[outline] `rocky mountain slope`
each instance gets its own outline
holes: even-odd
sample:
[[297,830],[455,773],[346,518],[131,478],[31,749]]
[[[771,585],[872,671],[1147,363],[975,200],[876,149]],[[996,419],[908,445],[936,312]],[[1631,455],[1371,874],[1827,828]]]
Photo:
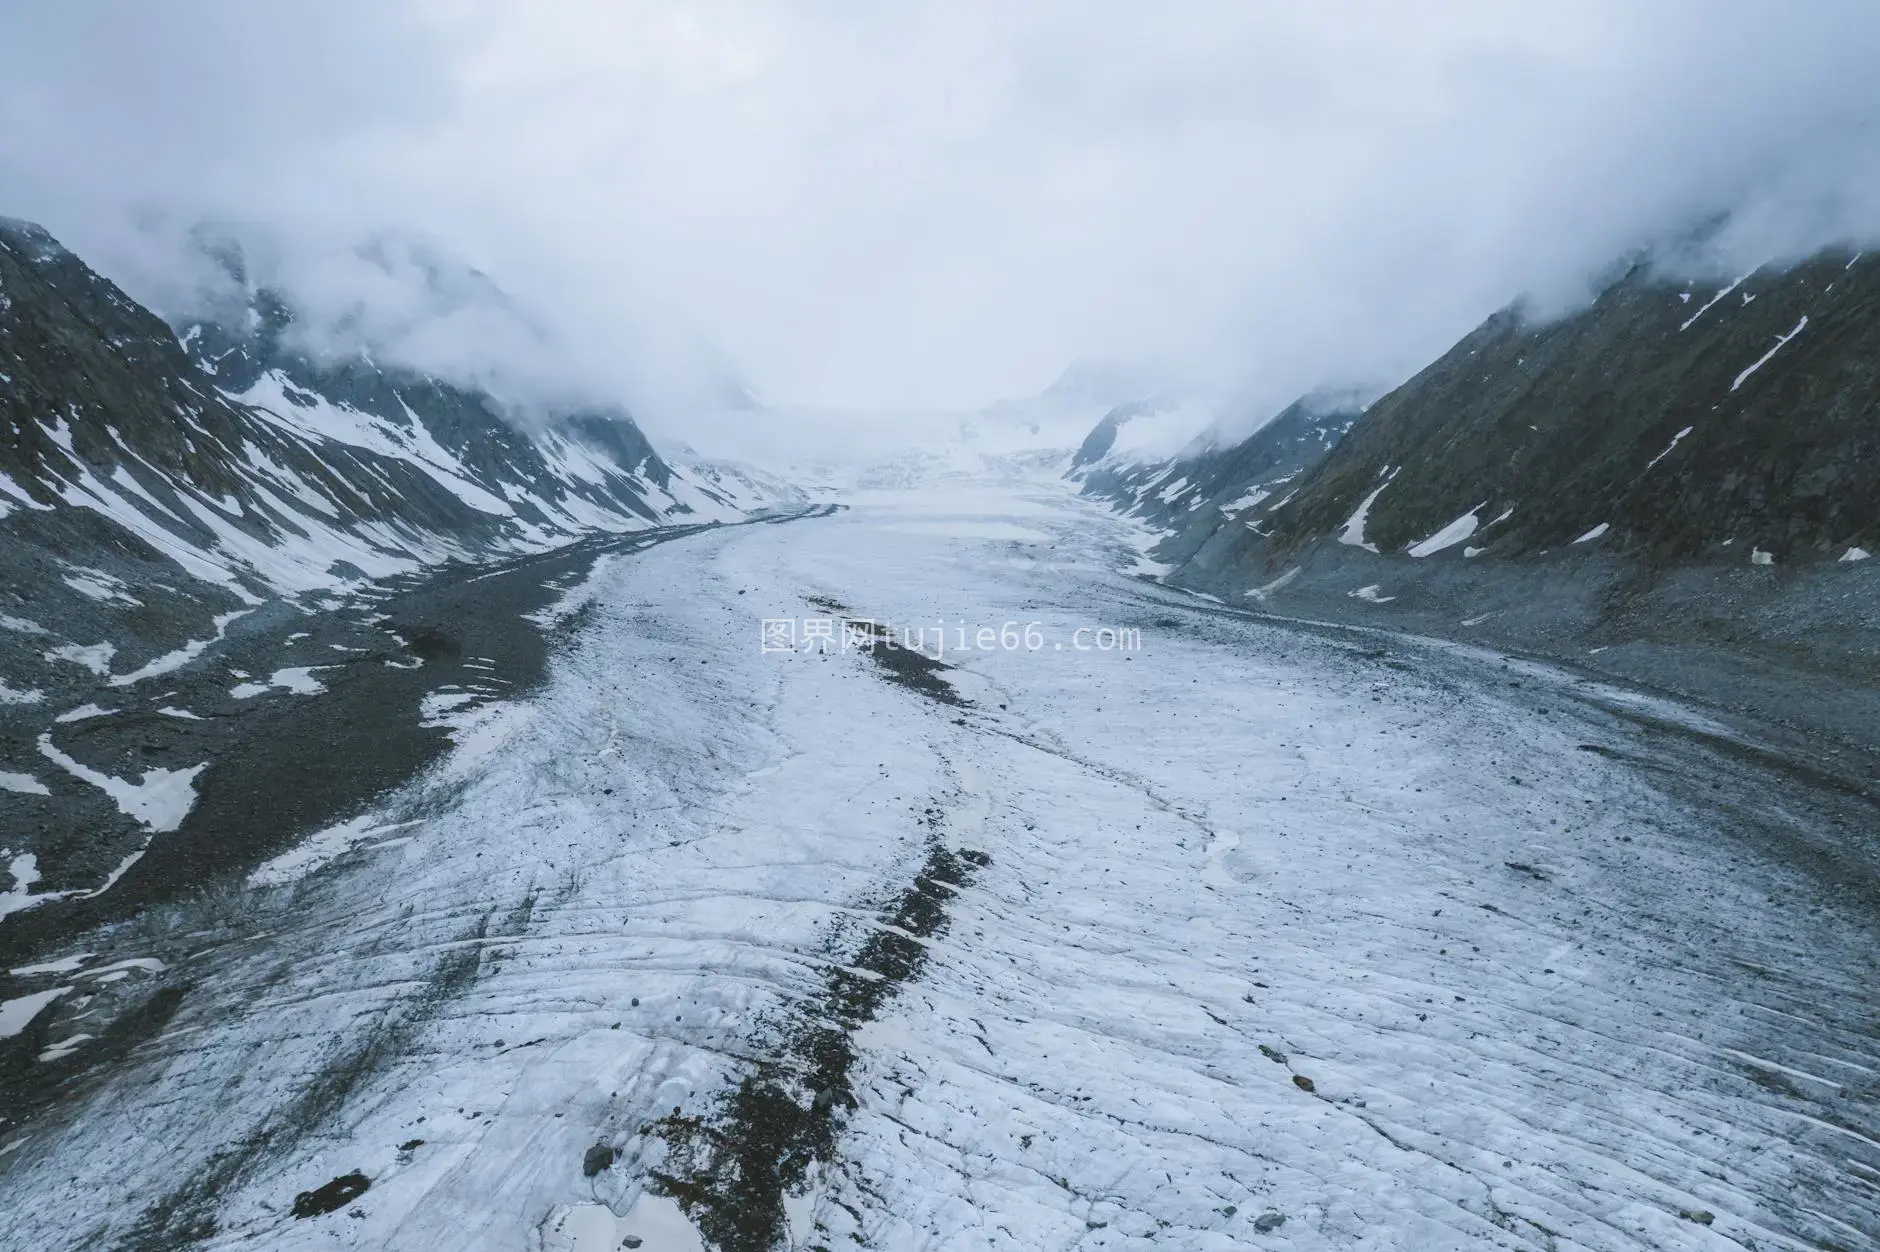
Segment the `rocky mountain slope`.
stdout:
[[8,537],[5,579],[9,630],[0,635],[10,702],[29,702],[77,673],[120,678],[215,630],[218,618],[275,596],[320,598],[360,583],[449,561],[545,549],[594,531],[734,518],[753,500],[733,493],[754,485],[716,474],[700,482],[666,465],[623,409],[549,413],[533,426],[510,422],[487,394],[357,357],[318,361],[292,345],[293,312],[279,293],[257,289],[234,326],[196,322],[176,332],[34,226],[10,221],[0,229],[0,525]]
[[[0,220],[0,792],[0,919],[30,911],[38,927],[46,900],[82,901],[110,892],[156,834],[183,839],[234,797],[262,806],[221,824],[284,836],[326,810],[234,779],[232,763],[292,736],[268,722],[266,693],[318,693],[357,677],[359,705],[374,717],[398,704],[454,709],[538,670],[543,607],[617,539],[645,531],[661,537],[789,500],[790,488],[734,467],[666,462],[623,409],[556,409],[516,421],[482,390],[375,362],[369,352],[317,357],[300,346],[287,297],[254,288],[225,317],[171,327],[32,224]],[[392,730],[374,730],[379,754],[405,770],[437,753],[444,725],[427,712],[422,741],[391,750]],[[480,603],[512,625],[473,655],[463,652],[464,615]],[[299,754],[348,736],[314,722]],[[394,699],[395,674],[424,669],[422,686]],[[306,781],[305,796],[338,796],[338,783]],[[298,766],[291,753],[266,766],[278,781]],[[463,664],[457,690],[427,695]],[[498,681],[506,648],[525,660]],[[270,822],[268,806],[307,809]],[[540,553],[570,558],[527,564]]]
[[1821,254],[1787,271],[1767,267],[1728,283],[1690,284],[1667,280],[1642,260],[1586,309],[1550,324],[1532,325],[1516,308],[1499,313],[1379,404],[1276,519],[1275,542],[1289,551],[1342,524],[1389,477],[1366,513],[1365,540],[1385,552],[1409,550],[1469,516],[1479,519],[1472,546],[1499,556],[1525,555],[1574,543],[1599,526],[1603,546],[1659,566],[1693,560],[1749,561],[1754,551],[1782,563],[1842,559],[1851,549],[1880,550],[1880,260],[1838,251]]
[[1548,322],[1514,306],[1495,315],[1419,374],[1376,402],[1255,526],[1219,527],[1163,542],[1174,582],[1277,613],[1356,619],[1557,654],[1873,743],[1880,685],[1880,634],[1872,623],[1880,587],[1868,554],[1880,551],[1880,258],[1834,249],[1795,264],[1702,283],[1676,278],[1640,258],[1585,308]]
[[[175,329],[193,361],[224,393],[331,438],[337,435],[419,463],[470,506],[497,519],[510,540],[565,539],[596,527],[613,528],[621,517],[651,522],[718,518],[748,502],[712,482],[692,482],[656,453],[629,413],[620,406],[573,405],[522,412],[507,410],[484,389],[377,361],[368,347],[316,354],[308,346],[289,294],[251,281],[239,244],[205,239],[206,248],[227,276],[219,317],[185,319]],[[460,312],[463,305],[489,304],[517,319],[506,297],[485,275],[420,254],[427,305],[440,312]],[[383,247],[361,251],[367,261],[385,256]]]
[[1085,494],[1108,500],[1121,511],[1179,536],[1175,547],[1199,542],[1229,521],[1257,529],[1265,500],[1288,497],[1300,475],[1328,454],[1362,413],[1363,397],[1355,393],[1327,392],[1303,396],[1252,434],[1232,441],[1213,426],[1172,457],[1145,457],[1118,444],[1132,423],[1157,416],[1161,407],[1150,401],[1116,407],[1093,430],[1072,459],[1071,476],[1082,484]]

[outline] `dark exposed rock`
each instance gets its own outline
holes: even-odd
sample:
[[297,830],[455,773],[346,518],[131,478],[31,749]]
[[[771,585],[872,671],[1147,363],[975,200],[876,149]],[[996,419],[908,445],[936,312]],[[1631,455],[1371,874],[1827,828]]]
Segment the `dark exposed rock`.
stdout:
[[883,925],[872,930],[850,958],[830,966],[822,988],[770,1027],[772,1051],[704,1114],[686,1115],[679,1108],[646,1128],[668,1145],[665,1163],[651,1173],[655,1187],[676,1200],[710,1246],[729,1252],[769,1252],[787,1232],[784,1196],[802,1192],[814,1163],[831,1159],[844,1118],[858,1104],[849,1073],[856,1058],[853,1032],[874,1018],[899,987],[916,977],[928,957],[924,941],[944,931],[952,898],[991,858],[980,850],[952,850],[935,839],[912,883],[884,910]]
[[296,1194],[292,1208],[293,1216],[297,1219],[309,1218],[338,1210],[367,1191],[371,1182],[362,1172],[354,1171],[336,1178],[316,1189]]
[[611,1167],[617,1156],[616,1148],[606,1143],[598,1142],[588,1148],[584,1154],[582,1168],[584,1176],[591,1178]]

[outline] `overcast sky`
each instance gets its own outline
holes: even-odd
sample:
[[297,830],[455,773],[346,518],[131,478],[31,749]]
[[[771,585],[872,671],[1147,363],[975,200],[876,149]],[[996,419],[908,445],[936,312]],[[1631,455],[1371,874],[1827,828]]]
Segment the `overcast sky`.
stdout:
[[606,386],[647,368],[646,324],[717,343],[768,400],[829,406],[962,407],[1039,389],[1076,358],[1148,359],[1246,388],[1276,405],[1313,383],[1406,377],[1498,305],[1527,290],[1558,306],[1619,252],[1713,211],[1737,213],[1731,249],[1756,258],[1880,228],[1880,6],[1869,1],[1749,4],[1704,0],[1136,3],[1088,0],[738,2],[387,0],[291,5],[181,0],[0,0],[0,213],[34,217],[135,290],[164,264],[126,225],[138,209],[265,223],[315,267],[341,241],[389,227],[420,231],[473,261],[538,310],[568,350],[556,365]]

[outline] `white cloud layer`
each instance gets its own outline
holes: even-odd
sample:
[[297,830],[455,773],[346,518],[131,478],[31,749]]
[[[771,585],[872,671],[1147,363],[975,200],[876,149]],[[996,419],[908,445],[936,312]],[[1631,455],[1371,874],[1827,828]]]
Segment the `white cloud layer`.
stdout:
[[662,369],[645,327],[671,327],[667,348],[699,333],[723,347],[767,398],[819,406],[966,406],[1042,387],[1073,358],[1156,359],[1276,405],[1320,381],[1403,378],[1517,293],[1568,303],[1619,252],[1722,211],[1735,214],[1721,245],[1729,263],[1880,233],[1880,8],[1861,0],[1800,5],[1704,0],[1523,5],[1462,0],[1144,6],[1113,0],[923,0],[902,4],[574,0],[549,6],[450,0],[241,5],[202,0],[45,5],[14,0],[0,18],[0,212],[36,218],[139,291],[161,287],[167,261],[129,224],[136,209],[266,223],[302,276],[321,274],[340,243],[388,228],[415,230],[489,271],[541,319],[560,345],[551,365],[596,390],[641,388]]

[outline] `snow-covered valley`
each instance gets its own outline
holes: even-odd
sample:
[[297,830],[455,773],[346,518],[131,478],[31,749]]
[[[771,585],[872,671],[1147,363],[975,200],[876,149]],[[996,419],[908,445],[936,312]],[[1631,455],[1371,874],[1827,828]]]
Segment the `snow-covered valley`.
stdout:
[[[702,530],[595,563],[540,690],[456,717],[450,755],[310,855],[273,860],[246,886],[147,914],[13,973],[32,997],[0,1006],[5,1024],[131,979],[170,979],[165,1022],[117,1051],[76,1023],[30,1064],[99,1055],[54,1101],[0,1124],[0,1244],[10,1247],[515,1249],[724,1248],[1872,1248],[1880,1245],[1880,915],[1871,802],[1766,750],[1752,727],[1567,670],[1435,640],[1262,618],[1137,578],[1140,533],[1039,469],[992,463],[973,475],[939,469],[903,489],[851,491],[833,514]],[[932,663],[887,646],[923,629],[929,653],[943,623],[946,647]]]

